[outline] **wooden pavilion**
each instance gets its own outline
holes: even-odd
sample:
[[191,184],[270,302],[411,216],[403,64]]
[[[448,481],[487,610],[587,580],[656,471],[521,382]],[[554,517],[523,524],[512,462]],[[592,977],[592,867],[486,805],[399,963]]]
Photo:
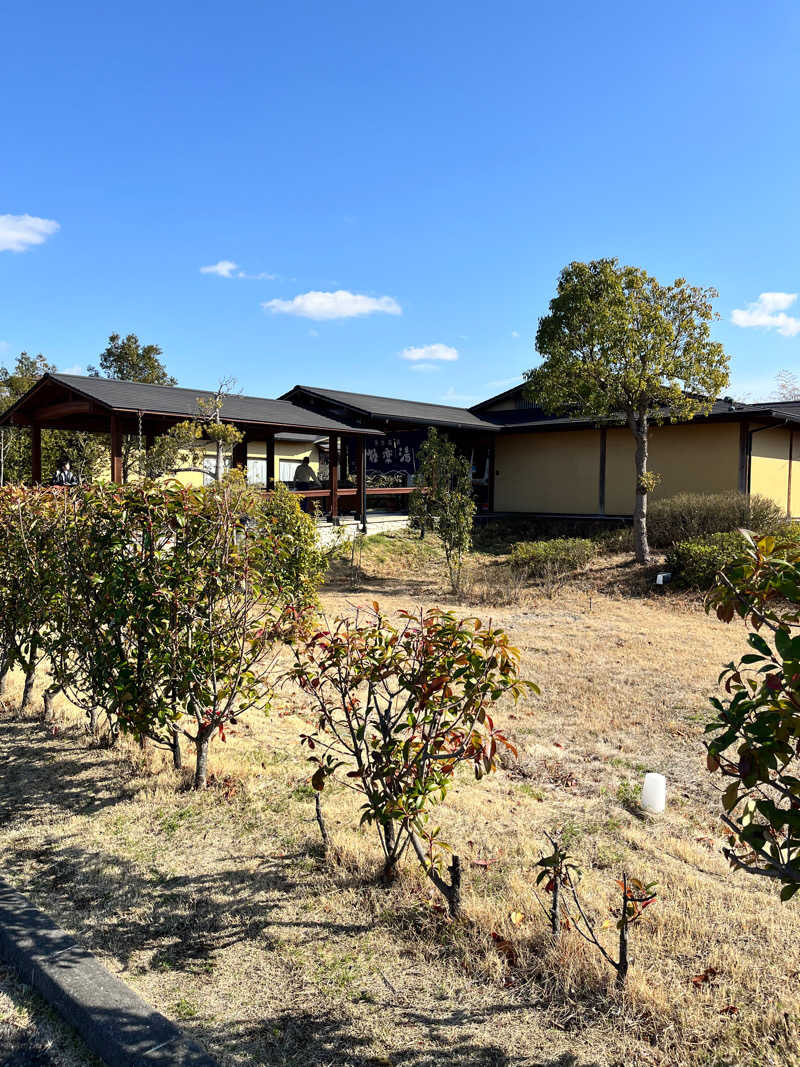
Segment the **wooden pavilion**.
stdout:
[[[167,432],[171,426],[199,415],[198,401],[213,398],[213,392],[58,373],[47,373],[0,417],[0,426],[28,427],[31,437],[31,480],[35,485],[42,482],[41,433],[43,429],[66,430],[107,434],[110,439],[110,471],[113,482],[122,483],[122,442],[125,434],[140,438],[145,448],[151,447],[155,438]],[[328,488],[303,491],[299,495],[318,500],[335,524],[344,497],[365,526],[367,503],[364,438],[374,436],[376,430],[357,427],[312,411],[288,401],[234,395],[224,396],[219,420],[236,426],[244,436],[233,450],[232,465],[247,469],[248,443],[266,442],[267,489],[274,488],[275,435],[286,432],[320,435],[328,440],[330,478]],[[344,441],[355,453],[355,487],[339,488],[340,457]]]

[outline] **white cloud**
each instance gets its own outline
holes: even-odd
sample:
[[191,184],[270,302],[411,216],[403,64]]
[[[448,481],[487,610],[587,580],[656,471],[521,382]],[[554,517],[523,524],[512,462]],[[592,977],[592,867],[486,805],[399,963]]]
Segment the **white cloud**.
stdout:
[[800,333],[800,319],[786,314],[786,310],[798,300],[798,293],[767,292],[761,294],[757,300],[748,304],[746,308],[733,310],[731,318],[733,324],[744,328],[759,327],[767,329],[775,329],[783,336],[791,337]]
[[64,374],[75,375],[85,375],[86,373],[85,369],[80,365],[75,365],[63,368],[59,368],[59,372]]
[[487,389],[505,389],[517,384],[521,384],[522,380],[521,374],[513,377],[501,379],[492,380],[485,383]]
[[60,229],[60,224],[56,221],[33,216],[26,214],[20,215],[2,214],[0,218],[0,251],[21,252],[32,246],[42,244],[50,236]]
[[458,352],[456,348],[439,343],[418,347],[406,347],[401,353],[401,358],[414,362],[425,362],[442,361],[451,362],[458,359]]
[[249,274],[242,270],[237,273],[236,277],[240,279],[255,280],[274,280],[278,278],[277,274],[265,272],[261,272],[253,274]]
[[222,260],[213,265],[200,267],[200,273],[205,274],[213,274],[221,277],[228,278],[233,277],[234,273],[239,267],[235,262],[227,260]]
[[402,314],[402,309],[395,299],[389,296],[373,297],[344,290],[338,290],[333,292],[315,291],[299,294],[290,300],[275,299],[262,303],[263,308],[274,313],[288,314],[318,320],[328,320],[358,317],[375,313],[398,315]]
[[441,398],[443,403],[456,406],[462,406],[466,407],[476,403],[483,398],[476,395],[457,393],[452,385]]
[[437,371],[441,369],[440,367],[433,363],[422,362],[422,363],[416,362],[418,363],[413,363],[409,369],[416,372],[428,372]]
[[520,333],[516,330],[512,330],[511,333],[511,337],[515,339],[517,339],[520,337]]

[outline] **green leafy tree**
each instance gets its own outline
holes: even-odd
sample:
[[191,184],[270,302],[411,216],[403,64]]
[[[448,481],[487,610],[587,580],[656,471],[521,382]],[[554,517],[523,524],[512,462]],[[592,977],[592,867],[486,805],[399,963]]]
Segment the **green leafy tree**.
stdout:
[[0,489],[0,690],[2,690],[8,671],[14,667],[20,667],[25,675],[21,711],[30,703],[35,674],[45,652],[47,632],[52,625],[52,606],[60,581],[61,564],[58,542],[55,536],[57,513],[65,494],[56,490],[8,485]]
[[418,466],[414,492],[410,495],[409,510],[412,520],[421,530],[422,537],[427,529],[435,531],[443,545],[453,592],[460,590],[464,560],[472,545],[472,531],[476,507],[472,493],[472,476],[469,461],[458,453],[455,445],[432,428],[418,453]]
[[[185,737],[195,748],[195,788],[206,786],[210,743],[215,735],[224,740],[226,726],[253,708],[267,708],[275,679],[279,646],[303,630],[308,613],[316,606],[315,590],[324,571],[325,557],[317,545],[313,521],[292,501],[297,512],[286,526],[279,522],[289,506],[247,487],[241,477],[232,477],[207,489],[148,482],[130,486],[94,485],[62,495],[56,534],[54,568],[59,580],[45,647],[56,684],[94,721],[103,713],[117,730],[171,749],[180,766],[180,740]],[[32,556],[27,573],[36,573],[36,561]]]
[[686,420],[708,411],[728,381],[728,359],[721,344],[710,339],[710,323],[716,318],[711,301],[718,295],[715,289],[689,286],[683,278],[664,286],[640,268],[619,265],[616,259],[605,258],[587,263],[573,262],[563,269],[547,315],[540,319],[536,337],[536,350],[543,358],[542,364],[527,372],[527,395],[549,412],[616,420],[629,426],[635,441],[635,482],[634,537],[637,561],[645,564],[651,559],[647,536],[647,498],[658,482],[658,475],[648,469],[649,426],[666,421]]
[[[89,366],[88,371],[91,376],[158,385],[174,386],[178,381],[168,373],[162,360],[163,350],[156,344],[142,344],[136,335],[131,333],[122,338],[120,334],[114,333],[109,336],[107,346],[99,356],[99,366]],[[171,470],[175,465],[178,450],[168,437],[159,437],[146,455],[143,443],[137,435],[125,435],[122,444],[122,461],[123,481],[127,482],[133,473],[154,478]]]
[[[314,731],[303,737],[315,769],[311,784],[320,792],[330,777],[342,770],[342,781],[363,796],[361,823],[377,826],[385,860],[384,878],[392,880],[398,862],[410,845],[432,882],[446,898],[452,915],[458,912],[460,897],[460,865],[456,856],[450,865],[450,883],[442,874],[442,852],[452,850],[441,840],[439,828],[429,825],[431,808],[446,797],[460,766],[469,764],[478,779],[495,769],[498,745],[514,750],[489,714],[492,705],[506,694],[517,700],[525,690],[538,691],[535,685],[519,678],[519,654],[502,630],[435,609],[417,613],[400,612],[400,623],[394,625],[375,603],[372,611],[361,611],[352,619],[341,619],[317,632],[297,655],[294,677],[310,698],[318,716]],[[327,837],[319,807],[317,811],[324,841]]]
[[142,344],[133,332],[124,338],[114,332],[109,337],[107,346],[99,356],[99,367],[89,365],[88,370],[91,376],[160,385],[173,386],[177,384],[177,380],[167,372],[166,368],[160,357],[163,355],[162,349],[156,344]]
[[749,652],[726,666],[719,678],[725,694],[710,701],[717,714],[707,726],[707,769],[728,781],[721,795],[723,821],[730,833],[725,854],[731,866],[781,883],[781,900],[789,900],[800,888],[800,541],[789,529],[783,537],[766,536],[755,543],[748,535],[740,558],[723,569],[707,599],[707,607],[726,623],[738,616],[747,622]]
[[[108,456],[108,441],[99,435],[75,431],[43,430],[42,435],[42,466],[44,472],[55,471],[58,460],[64,456],[70,459],[73,469],[81,480],[91,479],[99,473]],[[57,369],[41,355],[31,356],[22,351],[12,368],[0,367],[0,412],[9,407],[27,392],[46,373],[54,373]],[[11,427],[0,428],[0,485],[25,482],[30,476],[31,466],[31,451],[30,432],[28,427]]]

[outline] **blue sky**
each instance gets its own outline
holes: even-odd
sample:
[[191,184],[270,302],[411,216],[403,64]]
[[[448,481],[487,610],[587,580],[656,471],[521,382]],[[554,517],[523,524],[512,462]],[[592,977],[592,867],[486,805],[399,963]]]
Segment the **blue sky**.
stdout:
[[10,362],[21,349],[43,353],[63,370],[93,363],[110,332],[132,333],[163,348],[168,366],[184,385],[206,387],[231,374],[247,394],[276,395],[298,382],[461,404],[499,392],[535,361],[532,339],[564,263],[613,254],[668,281],[678,275],[719,289],[717,336],[731,355],[735,395],[768,396],[778,370],[800,368],[799,62],[800,5],[793,3],[496,3],[217,3],[59,4],[33,2],[4,7],[0,75],[0,362]]

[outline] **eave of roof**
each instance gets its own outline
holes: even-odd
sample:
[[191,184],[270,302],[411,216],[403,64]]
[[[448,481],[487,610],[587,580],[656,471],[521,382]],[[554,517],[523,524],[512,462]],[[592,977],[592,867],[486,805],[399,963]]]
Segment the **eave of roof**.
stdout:
[[495,426],[473,414],[470,409],[430,403],[300,385],[296,385],[281,396],[283,400],[294,401],[304,395],[333,403],[345,409],[371,418],[422,425],[437,425],[448,426],[455,429],[495,431]]
[[[493,419],[499,433],[530,432],[544,431],[557,429],[576,430],[607,426],[625,425],[624,415],[602,418],[586,416],[549,416],[535,409],[512,409],[489,413],[485,417]],[[800,401],[781,404],[771,403],[720,407],[705,415],[698,415],[690,419],[675,420],[677,423],[736,422],[764,419],[773,420],[779,424],[786,423],[800,426]],[[661,417],[665,422],[670,423],[668,413],[664,412]]]

